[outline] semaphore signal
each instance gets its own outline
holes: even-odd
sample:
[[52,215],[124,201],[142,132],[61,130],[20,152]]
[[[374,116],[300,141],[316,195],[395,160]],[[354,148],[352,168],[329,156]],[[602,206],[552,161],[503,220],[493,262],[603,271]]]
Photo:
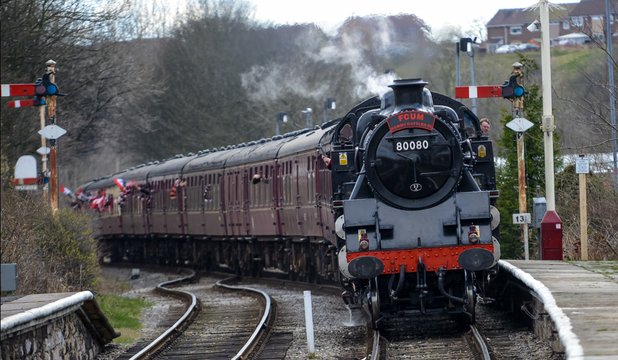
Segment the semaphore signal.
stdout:
[[495,85],[487,85],[485,86],[457,86],[455,90],[455,98],[481,98],[502,97],[502,87]]
[[34,99],[16,100],[11,100],[7,102],[7,107],[10,108],[18,108],[36,106],[44,105],[44,103],[41,103],[39,99],[35,98]]
[[9,97],[30,96],[35,96],[35,84],[1,84],[1,97]]
[[[12,100],[7,102],[7,108],[18,108],[34,106],[39,107],[39,115],[41,126],[41,147],[36,151],[42,156],[41,160],[42,164],[41,168],[43,177],[47,177],[47,155],[49,152],[49,193],[51,206],[53,211],[58,210],[58,198],[57,149],[56,142],[58,138],[66,133],[65,130],[56,125],[56,96],[65,96],[59,92],[59,87],[55,84],[56,62],[50,59],[45,63],[46,70],[42,77],[37,79],[34,84],[1,84],[1,93],[2,97],[13,97],[34,96],[30,99],[18,100]],[[51,124],[46,127],[46,120],[45,111],[46,111]],[[46,146],[47,138],[50,139],[51,149]],[[31,184],[18,184],[15,186],[31,186]],[[48,188],[44,186],[44,194],[47,195]]]

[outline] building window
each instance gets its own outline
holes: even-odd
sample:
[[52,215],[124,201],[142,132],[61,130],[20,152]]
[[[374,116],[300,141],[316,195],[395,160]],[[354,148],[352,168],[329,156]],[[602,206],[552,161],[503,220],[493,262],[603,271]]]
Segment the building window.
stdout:
[[567,30],[570,29],[570,23],[567,21],[563,21],[562,24],[562,28],[563,30]]
[[510,34],[513,35],[521,35],[522,33],[522,27],[520,26],[512,26],[514,27],[510,27]]
[[583,27],[584,23],[584,18],[581,16],[577,16],[575,17],[571,17],[571,23],[576,27]]

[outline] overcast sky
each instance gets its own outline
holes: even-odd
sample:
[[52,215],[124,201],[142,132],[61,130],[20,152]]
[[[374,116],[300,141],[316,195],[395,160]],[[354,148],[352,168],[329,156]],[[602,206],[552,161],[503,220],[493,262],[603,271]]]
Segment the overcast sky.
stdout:
[[[435,32],[445,26],[459,26],[464,30],[470,29],[475,20],[483,25],[489,21],[499,9],[518,8],[526,8],[538,3],[538,0],[429,0],[425,1],[417,0],[267,0],[250,0],[255,6],[255,16],[257,20],[262,20],[280,24],[290,23],[288,24],[309,22],[318,24],[327,30],[331,30],[350,16],[362,16],[374,14],[414,14],[425,21]],[[576,0],[565,0],[552,3],[568,3],[579,2]]]

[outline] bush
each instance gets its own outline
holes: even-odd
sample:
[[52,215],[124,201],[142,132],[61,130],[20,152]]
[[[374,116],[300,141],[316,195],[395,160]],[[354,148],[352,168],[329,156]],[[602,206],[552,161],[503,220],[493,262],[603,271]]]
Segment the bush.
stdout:
[[94,288],[99,272],[96,241],[91,237],[90,220],[87,216],[69,209],[61,209],[53,214],[49,206],[42,198],[41,193],[26,193],[4,188],[1,197],[1,263],[17,263],[17,294],[76,291]]
[[[599,173],[587,175],[587,184],[588,252],[590,260],[618,260],[618,193],[614,188],[614,180],[611,173]],[[579,179],[579,175],[575,173],[575,166],[569,165],[560,173],[556,177],[556,206],[559,210],[559,215],[563,223],[563,252],[566,259],[580,259],[581,250],[580,246]]]

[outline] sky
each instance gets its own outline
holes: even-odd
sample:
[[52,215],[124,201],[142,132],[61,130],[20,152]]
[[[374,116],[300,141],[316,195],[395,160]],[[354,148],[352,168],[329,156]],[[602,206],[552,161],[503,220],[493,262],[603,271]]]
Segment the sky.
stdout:
[[[268,21],[277,24],[288,24],[309,22],[318,24],[326,31],[330,32],[350,16],[363,16],[375,14],[382,14],[393,15],[402,13],[407,14],[413,14],[422,19],[432,28],[433,33],[446,26],[460,26],[462,30],[472,29],[475,21],[483,25],[491,19],[499,9],[518,8],[526,8],[538,3],[538,0],[430,0],[426,1],[414,0],[264,0],[249,0],[255,7],[255,18],[260,21]],[[568,3],[579,2],[576,0],[565,0],[561,1],[550,1],[554,3]]]

